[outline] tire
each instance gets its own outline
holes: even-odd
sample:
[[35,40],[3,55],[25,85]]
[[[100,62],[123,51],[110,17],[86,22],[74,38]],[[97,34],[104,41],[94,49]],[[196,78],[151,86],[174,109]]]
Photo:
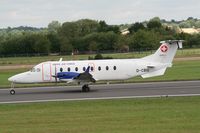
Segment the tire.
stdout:
[[82,92],[89,92],[90,90],[89,86],[88,85],[84,85],[82,88]]
[[90,88],[88,87],[86,87],[86,92],[89,92],[90,90]]
[[11,89],[13,90],[10,90],[10,94],[13,95],[15,95],[15,90]]

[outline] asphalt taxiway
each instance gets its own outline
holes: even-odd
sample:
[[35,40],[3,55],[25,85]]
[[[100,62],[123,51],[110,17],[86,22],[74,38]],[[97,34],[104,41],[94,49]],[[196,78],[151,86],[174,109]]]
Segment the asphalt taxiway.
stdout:
[[86,93],[85,92],[81,92],[81,86],[75,86],[45,87],[23,88],[17,88],[15,89],[16,93],[15,95],[10,95],[9,90],[10,89],[0,89],[0,103],[18,103],[37,102],[58,101],[81,100],[105,99],[130,98],[151,97],[179,96],[193,96],[200,95],[200,81],[178,81],[176,82],[162,82],[142,83],[120,84],[91,85],[91,91]]

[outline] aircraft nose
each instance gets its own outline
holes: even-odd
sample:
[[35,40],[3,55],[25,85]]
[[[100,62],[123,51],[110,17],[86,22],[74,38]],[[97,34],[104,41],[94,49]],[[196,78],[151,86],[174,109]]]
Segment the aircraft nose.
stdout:
[[13,82],[15,82],[15,76],[11,76],[13,77],[8,78],[8,81]]
[[13,76],[9,78],[8,77],[8,81],[15,83],[27,83],[31,82],[27,79],[30,79],[28,78],[30,74],[29,72],[23,72],[25,73],[21,73]]
[[15,75],[9,78],[8,77],[8,81],[15,83],[18,83],[23,82],[24,78],[25,80],[24,73],[20,73],[20,74]]

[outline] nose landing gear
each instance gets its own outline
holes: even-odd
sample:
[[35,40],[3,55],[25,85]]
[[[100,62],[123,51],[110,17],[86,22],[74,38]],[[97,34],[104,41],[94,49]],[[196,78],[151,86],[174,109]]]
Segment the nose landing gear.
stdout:
[[14,84],[15,83],[11,83],[11,88],[10,93],[11,95],[15,95]]
[[15,90],[11,89],[10,92],[11,95],[14,95],[15,94]]

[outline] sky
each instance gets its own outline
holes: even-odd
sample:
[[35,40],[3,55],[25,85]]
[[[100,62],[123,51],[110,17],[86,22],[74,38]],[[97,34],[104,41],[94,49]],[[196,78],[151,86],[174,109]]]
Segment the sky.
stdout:
[[0,28],[15,27],[22,26],[43,27],[47,27],[51,21],[56,20],[62,23],[69,21],[74,21],[87,18],[97,20],[105,20],[109,24],[128,24],[136,22],[141,22],[149,19],[155,17],[159,17],[163,19],[170,20],[172,19],[179,20],[187,19],[189,17],[200,18],[200,0],[0,0]]

